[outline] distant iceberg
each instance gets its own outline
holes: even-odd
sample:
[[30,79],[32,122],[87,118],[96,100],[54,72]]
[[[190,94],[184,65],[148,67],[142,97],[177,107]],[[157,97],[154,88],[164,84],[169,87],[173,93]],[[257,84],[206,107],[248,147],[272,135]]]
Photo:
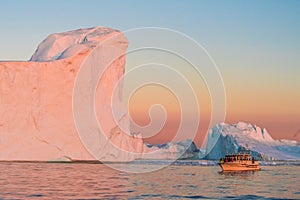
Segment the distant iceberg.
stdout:
[[164,144],[159,144],[155,145],[149,144],[145,144],[145,148],[144,152],[146,152],[142,155],[141,159],[150,159],[167,160],[188,159],[199,159],[199,155],[198,157],[199,151],[196,146],[195,143],[191,140],[187,140],[173,143],[169,142]]
[[259,160],[300,160],[300,143],[296,141],[290,140],[274,140],[267,131],[267,130],[251,124],[249,123],[239,122],[235,124],[229,124],[223,123],[215,125],[208,133],[208,136],[206,148],[206,154],[205,159],[210,159],[215,160],[220,158],[228,154],[239,153],[237,152],[242,151],[247,148],[254,157]]
[[[182,160],[197,160],[201,159],[210,160],[218,160],[228,154],[232,154],[246,151],[247,149],[257,160],[264,161],[276,161],[280,160],[285,161],[300,161],[300,143],[296,141],[283,139],[281,140],[274,140],[270,135],[266,129],[258,127],[258,126],[243,122],[239,122],[235,124],[231,124],[221,123],[214,126],[208,133],[208,137],[206,145],[203,149],[198,149],[192,140],[186,140],[181,142],[167,143],[154,145],[150,144],[144,144],[144,150],[145,154],[139,159],[168,160],[173,160],[177,159]],[[270,166],[270,163],[266,164]]]

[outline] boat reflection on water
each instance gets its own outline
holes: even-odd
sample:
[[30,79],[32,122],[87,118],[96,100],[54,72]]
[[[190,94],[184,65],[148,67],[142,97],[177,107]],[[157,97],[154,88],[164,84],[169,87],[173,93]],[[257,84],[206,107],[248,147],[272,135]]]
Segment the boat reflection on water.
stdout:
[[218,172],[221,176],[222,175],[226,177],[230,177],[232,176],[239,177],[248,177],[253,175],[259,171],[220,171]]

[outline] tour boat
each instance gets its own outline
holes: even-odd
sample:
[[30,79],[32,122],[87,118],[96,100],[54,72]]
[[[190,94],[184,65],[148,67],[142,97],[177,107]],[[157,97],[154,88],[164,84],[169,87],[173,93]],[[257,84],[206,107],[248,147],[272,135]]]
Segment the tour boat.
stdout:
[[260,170],[259,163],[248,153],[239,153],[237,154],[227,155],[223,158],[221,158],[219,163],[218,163],[222,169],[222,171],[247,171]]

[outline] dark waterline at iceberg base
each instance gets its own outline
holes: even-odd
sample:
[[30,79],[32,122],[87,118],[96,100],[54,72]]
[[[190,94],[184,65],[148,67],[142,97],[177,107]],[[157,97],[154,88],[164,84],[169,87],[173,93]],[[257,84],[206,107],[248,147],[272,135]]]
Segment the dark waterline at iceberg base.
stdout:
[[[0,199],[56,199],[60,198],[67,199],[148,199],[152,198],[161,199],[218,199],[222,198],[227,199],[300,199],[300,166],[296,164],[283,164],[275,166],[263,166],[261,171],[241,173],[221,173],[219,167],[214,165],[210,166],[198,166],[195,161],[179,161],[160,170],[148,173],[140,174],[131,174],[114,170],[103,164],[88,164],[82,163],[78,164],[62,163],[24,163],[4,162],[0,163],[0,183],[1,187],[0,194]],[[152,165],[159,165],[159,161],[154,162],[129,164],[117,164],[125,167],[148,167]]]

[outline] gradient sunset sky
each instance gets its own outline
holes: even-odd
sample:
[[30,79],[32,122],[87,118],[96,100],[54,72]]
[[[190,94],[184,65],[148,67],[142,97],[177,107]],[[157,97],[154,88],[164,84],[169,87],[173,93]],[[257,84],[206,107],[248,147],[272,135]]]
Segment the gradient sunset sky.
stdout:
[[[1,7],[0,18],[1,27],[0,38],[0,60],[28,60],[35,50],[38,44],[49,34],[87,27],[100,26],[108,27],[125,31],[129,29],[141,27],[162,27],[176,30],[188,35],[204,46],[218,66],[225,85],[227,101],[227,110],[225,122],[230,123],[241,121],[249,122],[266,128],[274,139],[282,138],[300,140],[300,1],[283,0],[215,1],[170,1],[151,0],[131,1],[114,0],[110,1],[81,1],[77,0],[63,1],[57,0],[41,1],[27,0],[29,1],[8,0],[0,2]],[[176,98],[168,92],[153,86],[148,86],[135,93],[131,100],[130,111],[137,123],[145,125],[150,120],[147,111],[152,104],[160,103],[166,106],[166,110],[170,113],[165,129],[158,135],[148,139],[149,142],[160,143],[169,140],[177,127],[180,114]],[[209,96],[202,82],[193,81],[193,86],[198,91],[197,96],[201,101],[200,106],[203,112],[202,122],[196,141],[200,146],[210,115]],[[189,69],[181,68],[184,73],[188,73]]]

